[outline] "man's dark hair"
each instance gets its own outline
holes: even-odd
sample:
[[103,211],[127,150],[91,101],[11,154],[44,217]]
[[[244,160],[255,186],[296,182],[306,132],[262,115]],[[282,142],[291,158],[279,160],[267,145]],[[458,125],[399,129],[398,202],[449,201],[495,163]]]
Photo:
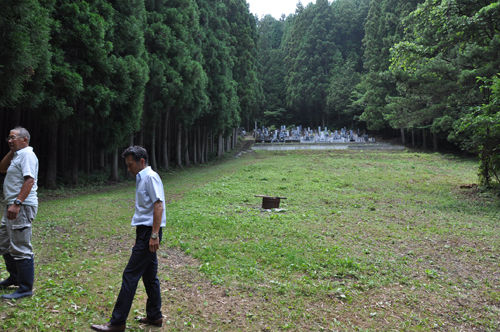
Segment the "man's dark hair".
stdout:
[[122,158],[127,158],[127,156],[131,155],[135,161],[139,162],[141,158],[145,158],[144,159],[147,165],[148,161],[148,154],[145,148],[144,148],[140,146],[130,146],[124,150],[122,154]]

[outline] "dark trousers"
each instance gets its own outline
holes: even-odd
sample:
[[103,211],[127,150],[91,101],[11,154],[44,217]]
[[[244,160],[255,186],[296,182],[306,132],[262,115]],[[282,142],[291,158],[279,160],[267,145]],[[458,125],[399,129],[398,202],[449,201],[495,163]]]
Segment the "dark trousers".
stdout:
[[[123,273],[122,286],[115,305],[110,322],[113,325],[120,325],[125,324],[133,302],[139,280],[142,277],[148,298],[146,305],[146,314],[149,319],[156,320],[162,317],[161,308],[161,302],[160,283],[157,277],[157,271],[158,267],[157,254],[149,252],[149,242],[152,230],[152,227],[142,226],[136,226],[136,242],[134,246],[128,263]],[[162,235],[162,231],[160,227],[159,237],[161,242]]]

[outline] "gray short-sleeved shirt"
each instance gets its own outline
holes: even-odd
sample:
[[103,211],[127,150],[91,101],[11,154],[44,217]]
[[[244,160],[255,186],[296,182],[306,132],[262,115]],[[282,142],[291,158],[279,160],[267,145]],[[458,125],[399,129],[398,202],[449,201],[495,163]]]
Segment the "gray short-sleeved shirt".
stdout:
[[37,189],[38,170],[39,166],[37,157],[33,151],[33,148],[29,146],[20,150],[16,151],[5,176],[3,188],[4,196],[4,200],[7,205],[13,204],[20,192],[21,188],[24,183],[24,177],[28,176],[34,178],[34,184],[29,194],[22,204],[32,206],[38,206]]

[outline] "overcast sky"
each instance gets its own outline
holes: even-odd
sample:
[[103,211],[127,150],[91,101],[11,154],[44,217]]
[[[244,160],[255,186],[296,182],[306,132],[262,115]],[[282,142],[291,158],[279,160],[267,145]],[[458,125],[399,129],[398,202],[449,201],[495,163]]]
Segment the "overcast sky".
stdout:
[[[246,0],[249,4],[250,12],[257,15],[260,19],[263,15],[269,14],[271,15],[278,20],[281,16],[281,14],[285,14],[286,16],[295,12],[296,5],[300,0]],[[312,0],[301,0],[301,1],[305,8]]]

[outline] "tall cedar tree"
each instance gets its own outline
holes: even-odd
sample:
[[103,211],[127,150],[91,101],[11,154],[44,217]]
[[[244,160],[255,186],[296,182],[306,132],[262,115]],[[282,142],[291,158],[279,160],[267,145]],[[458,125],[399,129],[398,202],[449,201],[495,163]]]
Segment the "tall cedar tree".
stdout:
[[285,62],[287,73],[285,78],[287,105],[296,115],[296,119],[301,123],[307,123],[313,125],[326,125],[326,97],[333,63],[341,62],[341,54],[333,38],[335,33],[332,10],[327,0],[317,0],[315,4],[309,4],[305,9],[299,10],[293,20],[284,42]]
[[367,14],[369,6],[369,0],[360,0],[356,1],[348,0],[339,0],[332,3],[332,8],[333,20],[335,28],[334,42],[338,47],[342,57],[332,63],[330,79],[327,92],[326,109],[328,124],[338,127],[346,126],[352,128],[355,126],[356,115],[356,109],[352,105],[353,101],[351,97],[353,91],[355,87],[360,81],[362,69],[362,41],[364,37],[364,31],[363,27]]
[[[262,83],[263,95],[263,103],[262,112],[255,117],[262,121],[259,125],[271,126],[280,123],[292,123],[293,119],[290,113],[286,110],[285,91],[285,69],[281,44],[285,27],[285,19],[277,20],[270,15],[265,15],[258,23],[258,38],[257,49],[258,47],[259,78]],[[249,125],[246,129],[250,129]]]
[[399,1],[395,0],[371,0],[368,15],[364,26],[365,34],[363,41],[364,51],[363,57],[364,61],[363,63],[365,71],[358,86],[355,91],[357,95],[353,105],[362,111],[361,120],[365,121],[369,129],[379,130],[388,126],[388,122],[384,115],[388,102],[385,97],[397,95],[395,79],[389,70],[390,58],[389,49],[403,38],[404,28],[402,21],[422,0]]
[[[183,166],[181,149],[188,147],[183,131],[189,130],[193,124],[206,110],[208,103],[206,92],[207,79],[206,74],[202,66],[201,42],[198,12],[196,2],[181,0],[176,1],[156,0],[151,0],[147,2],[148,18],[148,26],[146,34],[146,43],[149,54],[149,65],[151,69],[151,78],[147,85],[146,94],[144,126],[151,139],[151,151],[157,150],[154,146],[158,124],[162,124],[162,128],[161,153],[162,167],[169,168],[169,159],[167,141],[169,129],[178,130],[176,150],[177,164]],[[156,164],[155,157],[152,161]]]
[[[228,21],[231,37],[231,42],[230,44],[234,61],[233,68],[233,77],[237,84],[237,91],[240,109],[239,112],[246,126],[249,127],[250,122],[255,116],[261,107],[260,103],[263,97],[261,83],[258,77],[257,58],[257,39],[256,20],[254,16],[249,13],[248,5],[245,0],[226,0]],[[235,122],[233,127],[237,126],[239,122]]]
[[109,1],[113,7],[112,18],[113,26],[109,33],[109,39],[113,45],[113,50],[111,54],[112,73],[109,84],[114,92],[109,115],[103,119],[101,127],[104,131],[100,138],[106,138],[103,145],[108,151],[112,151],[112,170],[110,178],[118,181],[118,149],[128,143],[129,139],[140,127],[140,122],[143,112],[145,85],[148,79],[147,55],[144,44],[144,33],[146,22],[146,12],[143,0],[132,0],[130,1]]
[[21,104],[28,108],[35,107],[43,99],[42,87],[50,72],[49,32],[50,22],[48,11],[35,0],[4,0],[0,5],[1,14],[0,19],[0,42],[1,46],[0,51],[0,111],[12,110]]
[[237,92],[237,84],[234,79],[232,70],[235,61],[232,55],[231,45],[233,36],[230,34],[228,18],[228,8],[224,1],[219,1],[197,0],[200,11],[200,24],[202,28],[204,67],[209,78],[207,92],[210,102],[209,112],[202,117],[199,122],[203,124],[218,137],[219,144],[218,151],[220,156],[223,151],[221,140],[226,133],[232,128],[239,123],[239,102]]

